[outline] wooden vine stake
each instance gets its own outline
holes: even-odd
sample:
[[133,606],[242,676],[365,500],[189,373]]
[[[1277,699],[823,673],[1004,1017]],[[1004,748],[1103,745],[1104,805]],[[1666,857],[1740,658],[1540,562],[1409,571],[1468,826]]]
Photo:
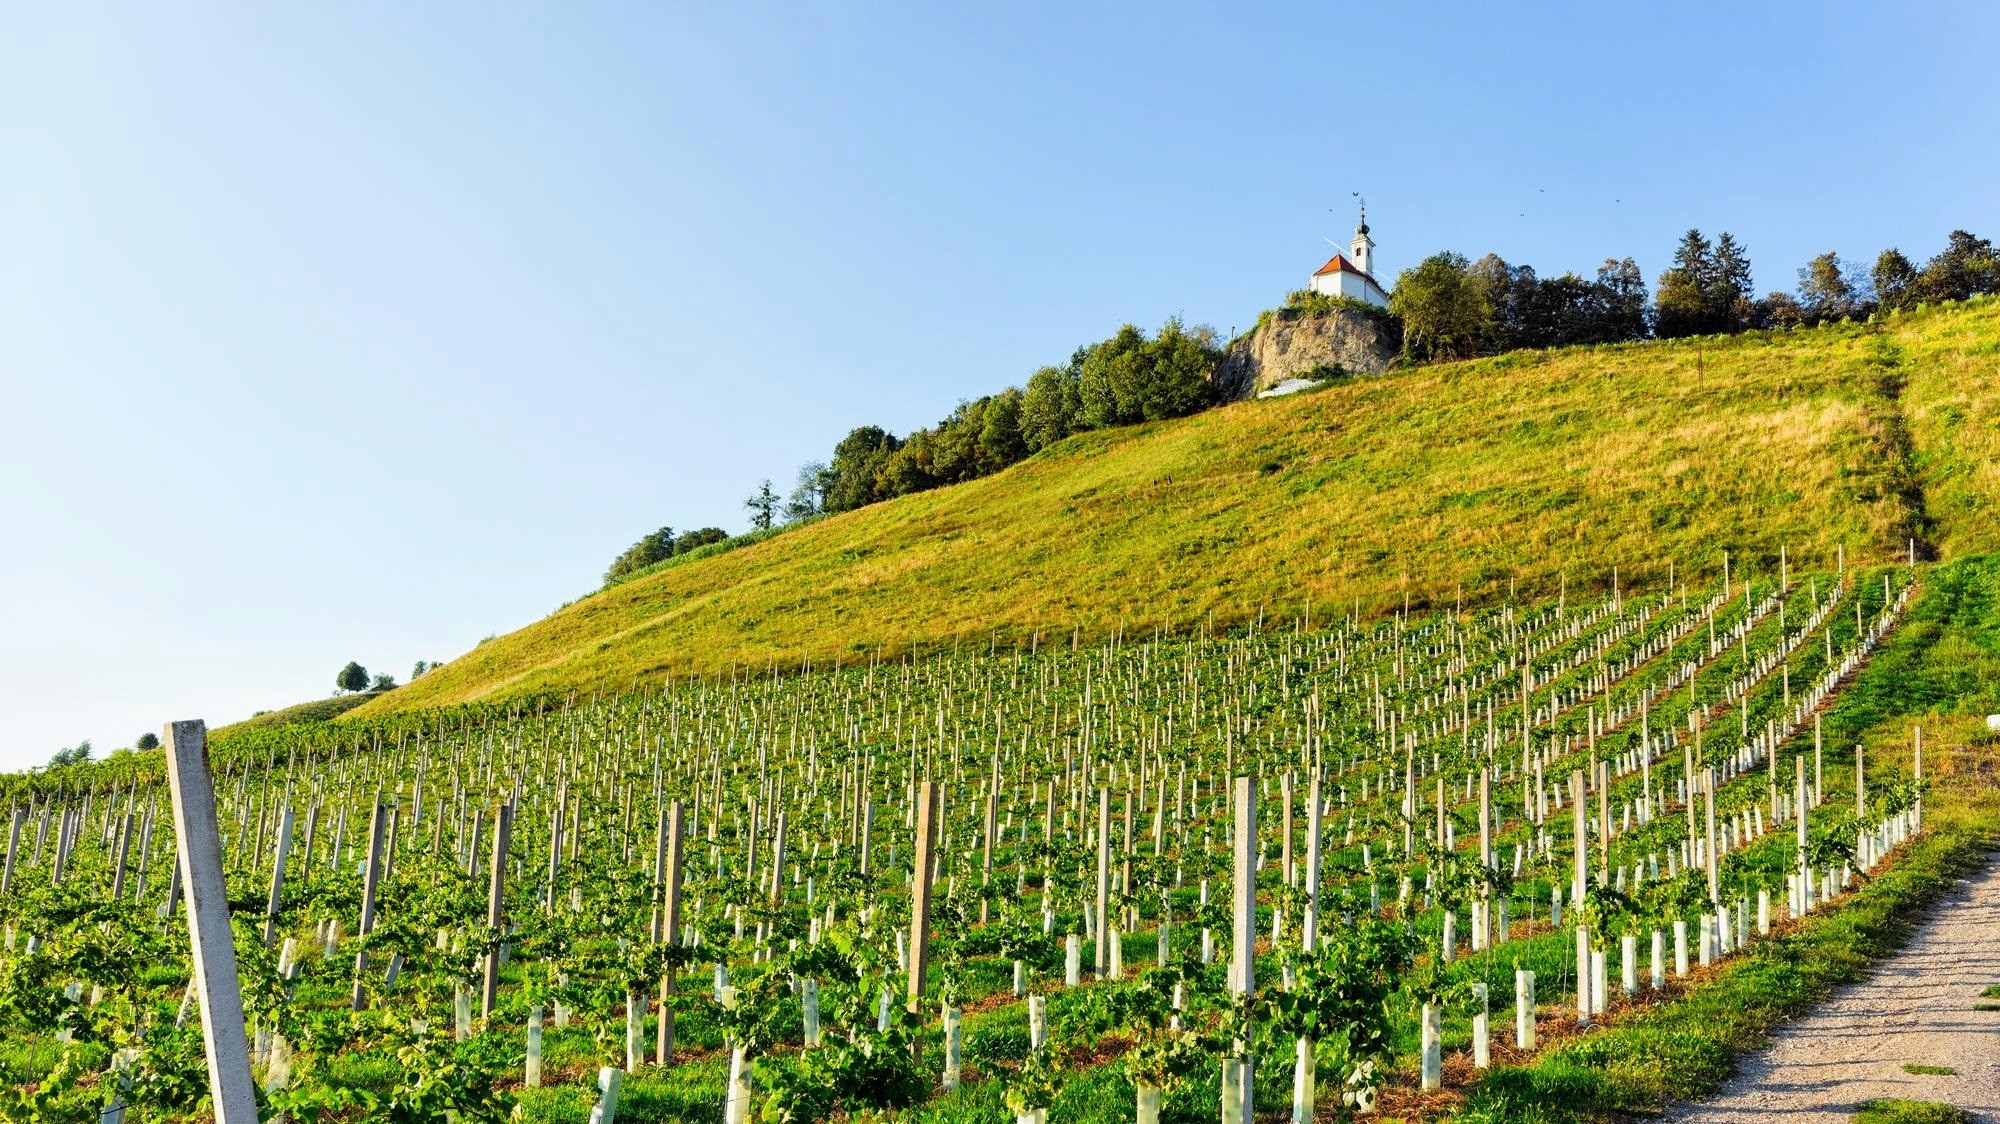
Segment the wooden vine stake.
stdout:
[[[674,800],[664,816],[665,873],[659,942],[670,945],[678,943],[679,937],[684,856],[684,807],[682,801]],[[669,997],[675,992],[675,970],[670,963],[666,968],[660,984],[660,1006],[656,1046],[659,1065],[671,1065],[673,1051],[673,1014]]]
[[504,914],[504,882],[511,835],[513,806],[504,802],[495,809],[487,920],[490,944],[485,955],[482,998],[482,1018],[490,1018],[497,1000]]
[[929,957],[929,927],[938,805],[938,787],[935,781],[925,780],[920,787],[916,814],[911,899],[911,924],[909,942],[909,986],[907,1008],[912,1013],[919,1012]]
[[165,730],[170,791],[178,843],[178,860],[188,906],[187,918],[193,968],[192,988],[200,996],[200,1012],[215,1124],[257,1124],[256,1099],[247,1046],[244,1015],[230,923],[213,785],[207,753],[205,724],[200,720],[170,723]]

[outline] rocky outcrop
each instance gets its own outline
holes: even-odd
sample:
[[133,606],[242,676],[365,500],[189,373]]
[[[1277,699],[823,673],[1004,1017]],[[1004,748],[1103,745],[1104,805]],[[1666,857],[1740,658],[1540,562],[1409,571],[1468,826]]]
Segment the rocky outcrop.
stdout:
[[1220,401],[1234,401],[1248,398],[1290,379],[1323,377],[1331,373],[1376,374],[1386,370],[1398,351],[1391,322],[1385,317],[1343,308],[1312,315],[1288,307],[1269,314],[1250,335],[1239,338],[1228,347],[1213,376]]

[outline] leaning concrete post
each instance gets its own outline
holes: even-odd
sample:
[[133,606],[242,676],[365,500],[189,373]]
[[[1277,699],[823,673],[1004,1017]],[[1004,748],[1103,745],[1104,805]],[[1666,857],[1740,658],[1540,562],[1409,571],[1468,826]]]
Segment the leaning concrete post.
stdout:
[[236,966],[204,722],[195,720],[171,723],[165,729],[168,773],[182,875],[188,903],[187,918],[193,965],[192,990],[200,995],[200,1010],[215,1124],[258,1124],[255,1092],[249,1060],[239,980]]
[[361,910],[356,936],[362,939],[362,947],[356,952],[355,977],[351,998],[351,1008],[356,1011],[363,1010],[365,1003],[364,981],[367,968],[367,955],[365,939],[373,930],[376,894],[382,869],[382,855],[385,833],[385,806],[378,794],[374,802],[368,854],[365,861]]
[[0,870],[0,897],[10,893],[16,865],[19,842],[22,830],[27,818],[26,810],[16,807],[12,812],[4,870]]
[[274,861],[266,912],[266,922],[264,940],[267,946],[275,943],[278,916],[280,909],[285,867],[291,845],[294,825],[294,811],[288,806],[283,812]]

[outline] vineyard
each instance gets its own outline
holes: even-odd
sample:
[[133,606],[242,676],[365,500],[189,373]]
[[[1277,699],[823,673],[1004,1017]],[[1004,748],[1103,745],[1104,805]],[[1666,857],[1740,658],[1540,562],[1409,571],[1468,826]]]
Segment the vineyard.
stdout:
[[[5,779],[12,806],[0,892],[0,1119],[246,1121],[225,1080],[267,1120],[646,1121],[1233,1121],[1349,1118],[1562,1119],[1643,1108],[1699,1088],[1719,1049],[1675,1012],[1799,966],[1844,914],[1913,890],[1891,876],[1963,834],[1912,715],[1954,696],[1904,700],[1924,658],[2000,573],[1986,560],[1871,568],[1778,554],[1628,589],[1609,573],[1591,596],[1367,618],[1318,611],[1189,634],[1043,634],[906,658],[655,682],[621,693],[207,733],[197,722],[172,725],[165,752]],[[203,826],[219,837],[220,900],[188,860]]]

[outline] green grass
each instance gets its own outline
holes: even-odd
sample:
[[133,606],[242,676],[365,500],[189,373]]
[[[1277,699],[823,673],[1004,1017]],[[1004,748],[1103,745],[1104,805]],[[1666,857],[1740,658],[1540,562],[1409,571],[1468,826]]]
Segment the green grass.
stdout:
[[1987,987],[1980,992],[1980,997],[1985,998],[2000,999],[2000,984],[1995,984]]
[[1918,1075],[1954,1076],[1959,1072],[1954,1067],[1909,1063],[1905,1063],[1902,1068],[1907,1074]]
[[1910,535],[1930,538],[1952,558],[2000,544],[2000,300],[1860,325],[1516,354],[1354,380],[1313,395],[1240,403],[1184,419],[1077,436],[991,477],[819,520],[779,537],[681,563],[585,597],[537,623],[493,640],[357,712],[362,714],[630,687],[636,682],[934,651],[943,646],[1065,642],[1069,637],[1234,624],[1267,615],[1381,614],[1400,608],[1548,597],[1607,586],[1614,566],[1627,586],[1719,572],[1722,550],[1759,575],[1774,571],[1781,546],[1796,560],[1829,569],[1838,546],[1852,566],[1898,560]]
[[1943,1103],[1884,1098],[1864,1102],[1852,1118],[1855,1124],[1970,1124],[1972,1117],[1962,1109]]
[[212,733],[239,732],[276,727],[297,723],[325,721],[338,717],[376,699],[387,693],[368,692],[333,696],[261,713],[243,721],[219,728]]

